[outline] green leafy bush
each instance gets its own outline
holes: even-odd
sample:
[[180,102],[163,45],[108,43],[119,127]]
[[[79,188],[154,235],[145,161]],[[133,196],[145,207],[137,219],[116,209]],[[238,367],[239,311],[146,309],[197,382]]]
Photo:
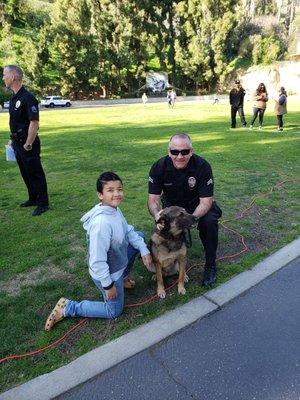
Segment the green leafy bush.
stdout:
[[252,51],[252,59],[255,64],[269,64],[276,60],[279,56],[281,52],[281,44],[279,39],[273,36],[262,37],[261,35],[254,35],[252,39],[253,48]]

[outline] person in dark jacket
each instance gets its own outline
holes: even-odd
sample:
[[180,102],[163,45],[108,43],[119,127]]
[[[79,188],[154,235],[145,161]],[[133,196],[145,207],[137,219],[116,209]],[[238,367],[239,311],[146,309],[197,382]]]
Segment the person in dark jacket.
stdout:
[[9,111],[10,115],[10,126],[11,136],[8,145],[13,147],[18,165],[23,179],[26,185],[28,192],[28,200],[19,205],[23,207],[37,206],[31,215],[38,216],[49,209],[49,205],[46,180],[40,157],[40,141],[38,136],[39,120],[39,116],[38,101],[30,92],[26,90],[22,83],[23,77],[23,72],[21,68],[15,65],[9,65],[4,67],[3,74],[3,80],[6,87],[12,90],[14,94],[10,101]]
[[205,264],[202,285],[206,287],[214,283],[217,278],[216,256],[218,243],[218,221],[222,215],[222,211],[213,198],[214,188],[214,183],[212,169],[209,163],[204,159],[198,155],[194,154],[191,139],[186,133],[176,133],[169,139],[168,155],[163,157],[153,164],[149,174],[148,195],[148,209],[153,218],[157,221],[163,208],[176,205],[185,208],[186,211],[198,218],[198,224],[199,236],[203,245],[205,253]]
[[236,128],[236,115],[238,111],[240,118],[240,119],[243,126],[244,127],[248,126],[247,125],[245,118],[243,107],[244,103],[244,99],[246,92],[242,86],[239,80],[237,80],[236,79],[234,88],[231,90],[229,96],[231,108],[231,128]]

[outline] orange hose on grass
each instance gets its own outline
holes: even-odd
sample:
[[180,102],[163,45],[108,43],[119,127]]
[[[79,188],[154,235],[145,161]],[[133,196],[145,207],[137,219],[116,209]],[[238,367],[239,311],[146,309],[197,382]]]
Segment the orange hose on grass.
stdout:
[[[11,360],[34,356],[54,347],[65,340],[72,332],[81,326],[89,320],[89,318],[85,318],[71,328],[65,332],[63,336],[44,347],[33,351],[21,354],[11,355],[0,359],[0,363]],[[223,256],[218,258],[217,261],[222,261],[231,259],[241,255],[249,250],[249,248],[243,235],[231,228],[230,228],[224,224],[230,220],[220,221],[220,225],[228,232],[239,239],[242,245],[242,249],[238,252],[231,255]],[[254,196],[250,203],[248,207],[242,210],[239,215],[231,220],[238,220],[242,219],[245,215],[254,205],[256,200],[261,197],[265,197],[269,195],[276,189],[288,182],[293,181],[290,179],[285,179],[285,180],[276,184],[270,188],[268,192],[258,195]],[[149,303],[156,299],[157,299],[157,294],[148,297],[140,302],[131,304],[125,305],[125,308],[129,308],[138,307]],[[168,287],[164,290],[169,291],[176,285],[178,281],[176,280]],[[193,268],[200,264],[196,264],[189,268],[187,272]]]

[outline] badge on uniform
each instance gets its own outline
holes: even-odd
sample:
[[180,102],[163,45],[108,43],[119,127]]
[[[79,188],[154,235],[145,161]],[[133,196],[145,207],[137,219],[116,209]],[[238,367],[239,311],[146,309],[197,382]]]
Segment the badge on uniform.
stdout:
[[189,189],[190,187],[191,189],[195,187],[196,183],[196,178],[192,177],[189,177],[188,180]]
[[21,103],[21,102],[22,101],[18,100],[15,105],[15,109],[18,109],[20,107]]

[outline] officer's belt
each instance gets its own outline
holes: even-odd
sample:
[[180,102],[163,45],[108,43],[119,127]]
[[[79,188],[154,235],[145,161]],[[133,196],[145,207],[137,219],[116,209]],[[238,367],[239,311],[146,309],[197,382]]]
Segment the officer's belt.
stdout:
[[28,134],[29,133],[26,133],[22,131],[20,132],[15,132],[11,133],[11,139],[16,141],[23,142],[25,139],[25,142]]

